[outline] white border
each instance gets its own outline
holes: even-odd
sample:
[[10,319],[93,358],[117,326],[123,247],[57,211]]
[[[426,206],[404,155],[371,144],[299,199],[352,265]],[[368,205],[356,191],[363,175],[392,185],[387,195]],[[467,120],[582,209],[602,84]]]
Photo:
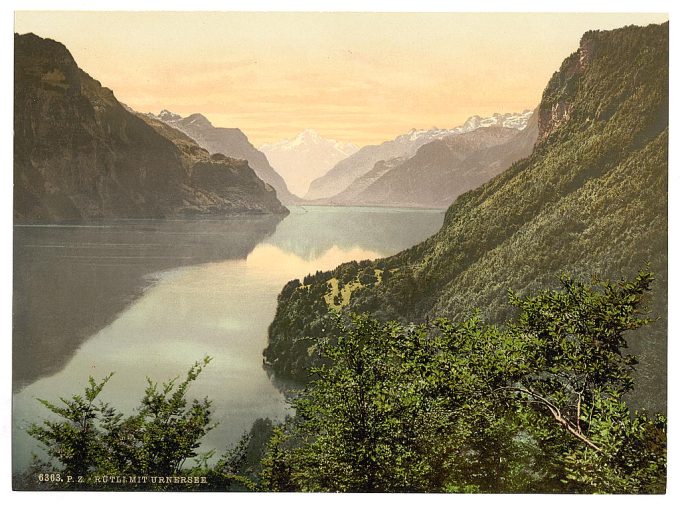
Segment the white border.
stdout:
[[624,508],[650,503],[664,507],[677,506],[680,492],[680,478],[678,474],[677,403],[678,378],[674,370],[679,355],[674,340],[679,330],[677,317],[678,281],[674,263],[678,250],[676,227],[679,209],[673,199],[678,193],[680,176],[677,172],[677,138],[673,124],[678,115],[677,101],[672,93],[670,101],[671,135],[670,140],[669,191],[670,195],[669,228],[669,458],[668,495],[650,497],[634,496],[576,497],[572,495],[530,496],[494,495],[458,496],[444,495],[346,495],[338,496],[315,494],[145,494],[123,493],[89,494],[67,493],[11,493],[10,482],[11,476],[10,431],[11,371],[12,183],[12,117],[13,19],[14,10],[144,10],[155,11],[166,10],[231,11],[322,11],[437,12],[446,11],[469,12],[667,12],[671,19],[671,91],[678,89],[677,70],[677,41],[673,23],[676,11],[675,2],[658,0],[634,1],[575,0],[548,3],[534,0],[444,1],[429,0],[411,1],[339,0],[289,0],[280,2],[263,0],[212,1],[208,0],[165,0],[161,2],[142,0],[97,1],[73,0],[4,0],[0,9],[0,55],[2,59],[2,114],[0,123],[1,135],[0,218],[2,285],[0,289],[0,319],[3,349],[0,362],[0,386],[3,399],[0,408],[0,497],[4,507],[88,507],[117,508],[128,505],[155,504],[170,508],[201,504],[216,504],[234,507],[267,505],[302,508],[306,507],[343,508],[347,506],[375,504],[410,507],[422,504],[437,507],[455,504],[491,506],[500,504],[527,507],[569,508],[609,504]]

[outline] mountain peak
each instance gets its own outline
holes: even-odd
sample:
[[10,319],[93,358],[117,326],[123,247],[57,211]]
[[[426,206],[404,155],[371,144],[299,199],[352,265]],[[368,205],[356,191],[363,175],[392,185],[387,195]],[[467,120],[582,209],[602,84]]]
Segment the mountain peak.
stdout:
[[181,118],[181,116],[180,115],[170,111],[166,109],[164,109],[159,112],[158,118],[163,119],[161,120],[166,119],[170,120],[171,119],[176,120]]
[[153,117],[166,123],[175,125],[181,122],[183,124],[191,124],[197,127],[213,127],[207,117],[200,113],[194,113],[186,117],[183,117],[178,114],[163,108],[158,115],[148,114]]
[[295,193],[305,194],[311,181],[319,177],[340,161],[358,150],[356,145],[325,138],[312,128],[307,128],[291,139],[285,139],[274,143],[261,145],[260,149],[264,152],[271,163],[284,177],[290,189]]
[[206,117],[200,113],[194,113],[183,119],[183,123],[187,124],[191,124],[199,127],[213,127],[213,126],[207,117]]
[[292,141],[292,143],[318,143],[323,141],[323,139],[314,129],[308,128],[298,134]]
[[466,132],[477,129],[481,127],[488,127],[494,125],[522,130],[526,127],[528,121],[532,114],[532,110],[526,109],[521,113],[495,113],[488,117],[482,117],[478,115],[474,115],[470,117],[460,126],[451,131]]

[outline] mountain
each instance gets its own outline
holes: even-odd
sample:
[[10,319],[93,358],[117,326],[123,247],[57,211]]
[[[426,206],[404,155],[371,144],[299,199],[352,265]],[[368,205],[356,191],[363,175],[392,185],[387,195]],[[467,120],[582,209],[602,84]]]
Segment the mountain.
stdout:
[[537,116],[533,114],[524,130],[498,126],[480,127],[471,131],[438,139],[421,146],[412,158],[397,158],[386,161],[379,161],[372,170],[357,179],[341,193],[326,200],[332,203],[344,205],[371,205],[413,207],[446,208],[457,196],[486,182],[506,169],[513,163],[531,154],[538,132]]
[[245,134],[239,128],[232,128],[214,127],[206,117],[198,112],[184,118],[167,110],[162,110],[157,116],[150,113],[146,116],[159,120],[184,133],[194,140],[202,147],[212,154],[219,153],[238,159],[246,159],[259,178],[269,184],[276,190],[278,199],[285,204],[290,204],[299,201],[297,197],[292,195],[288,189],[284,180],[272,167],[264,154],[252,145]]
[[[441,230],[426,241],[384,260],[347,263],[332,270],[287,283],[279,296],[276,316],[270,327],[265,359],[276,374],[304,380],[306,367],[315,362],[313,339],[333,332],[332,310],[373,313],[379,318],[418,322],[442,315],[457,321],[479,309],[486,320],[499,324],[514,313],[507,299],[507,289],[513,289],[521,295],[559,286],[558,277],[563,272],[586,278],[593,274],[608,278],[632,277],[646,265],[657,277],[648,306],[653,322],[627,337],[632,351],[638,354],[636,404],[655,410],[664,408],[666,383],[668,223],[668,23],[643,27],[630,26],[612,31],[588,31],[582,38],[578,50],[568,57],[546,86],[537,114],[538,140],[531,154],[485,184],[458,197],[448,210]],[[343,300],[334,298],[341,290]]]
[[262,145],[259,149],[265,154],[272,165],[282,175],[292,192],[300,196],[305,195],[312,180],[322,176],[341,160],[355,153],[359,149],[356,145],[349,143],[343,143],[321,137],[317,132],[311,129],[306,129],[291,140],[286,139],[275,143]]
[[168,134],[152,126],[117,101],[113,93],[80,69],[67,49],[60,43],[31,34],[15,35],[14,120],[14,217],[18,220],[72,220],[98,218],[157,218],[203,214],[260,213],[287,213],[272,188],[259,179],[245,161],[232,159],[218,154],[213,156],[177,131]]
[[419,130],[413,129],[407,133],[378,145],[371,145],[363,147],[354,154],[339,162],[324,175],[311,183],[305,199],[314,200],[331,197],[343,191],[355,180],[371,171],[378,161],[385,161],[399,157],[412,157],[420,147],[434,140],[475,130],[481,127],[487,127],[495,125],[522,130],[525,126],[532,112],[528,110],[522,113],[496,114],[490,117],[484,118],[477,116],[470,117],[463,125],[450,129],[442,129],[434,128],[427,130]]

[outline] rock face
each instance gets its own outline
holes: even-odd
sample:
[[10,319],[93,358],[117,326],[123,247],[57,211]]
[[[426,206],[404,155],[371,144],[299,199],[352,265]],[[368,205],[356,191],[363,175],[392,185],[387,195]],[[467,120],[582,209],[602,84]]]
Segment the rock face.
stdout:
[[[277,200],[275,190],[259,178],[246,160],[229,157],[219,153],[210,154],[207,150],[199,146],[192,138],[162,122],[141,114],[135,114],[164,138],[171,140],[179,150],[183,166],[190,169],[186,186],[187,192],[184,199],[185,203],[181,211],[183,215],[194,215],[208,213],[229,213],[231,209],[238,212],[239,207],[245,211],[256,206],[265,207],[264,211],[268,209],[275,213],[287,213],[287,209]],[[253,196],[258,196],[259,204],[249,203]],[[225,196],[229,201],[225,202]]]
[[522,113],[495,114],[490,117],[483,118],[478,116],[471,117],[463,125],[450,129],[439,129],[419,130],[413,129],[407,133],[378,145],[370,145],[362,148],[354,154],[338,163],[323,176],[313,181],[305,198],[311,200],[330,198],[342,192],[356,180],[370,172],[379,161],[387,161],[397,157],[407,158],[412,157],[420,147],[435,140],[472,131],[482,127],[501,126],[520,130],[525,127],[532,112],[528,110]]
[[158,115],[148,114],[149,117],[159,120],[184,133],[194,140],[202,147],[212,154],[219,153],[235,158],[247,160],[249,165],[255,172],[260,179],[269,184],[276,190],[277,196],[282,203],[291,204],[299,202],[299,198],[291,194],[284,180],[270,164],[266,156],[252,145],[245,134],[239,128],[232,128],[214,127],[206,117],[198,112],[184,118],[167,110],[163,110]]
[[15,35],[14,124],[14,216],[16,220],[56,221],[101,218],[157,218],[201,214],[260,213],[287,213],[272,188],[260,180],[246,162],[219,156],[212,157],[189,139],[180,140],[175,134],[167,137],[118,102],[113,93],[80,69],[67,49],[60,43],[31,34]]
[[525,129],[520,130],[499,126],[480,127],[466,133],[451,135],[428,143],[420,147],[412,158],[399,158],[378,162],[371,171],[354,181],[343,193],[328,199],[329,202],[345,205],[371,205],[446,208],[459,195],[484,183],[508,168],[513,163],[531,154],[538,132],[537,115],[533,115]]
[[[334,270],[287,283],[279,297],[276,317],[269,330],[269,345],[264,354],[276,373],[304,380],[306,368],[316,360],[308,338],[323,337],[333,330],[333,311],[324,299],[331,285],[352,290],[344,312],[371,312],[380,318],[419,322],[442,316],[455,320],[468,318],[477,308],[490,323],[501,323],[514,312],[507,299],[508,288],[522,295],[559,286],[558,277],[564,272],[586,280],[592,275],[610,279],[631,278],[647,266],[657,277],[648,304],[652,323],[626,337],[633,353],[640,356],[637,368],[635,404],[653,410],[664,410],[666,385],[668,226],[668,123],[669,71],[668,23],[643,27],[632,26],[610,31],[585,33],[579,48],[552,77],[544,91],[537,118],[538,140],[531,154],[481,186],[458,197],[447,211],[442,229],[426,241],[386,259],[338,266]],[[382,271],[380,280],[369,278],[377,270]]]
[[353,154],[359,149],[356,145],[349,143],[342,143],[335,140],[324,138],[312,129],[306,129],[291,140],[283,140],[276,143],[262,145],[260,149],[267,157],[276,170],[284,177],[288,185],[293,192],[300,196],[304,195],[308,190],[310,183],[323,175],[340,161]]

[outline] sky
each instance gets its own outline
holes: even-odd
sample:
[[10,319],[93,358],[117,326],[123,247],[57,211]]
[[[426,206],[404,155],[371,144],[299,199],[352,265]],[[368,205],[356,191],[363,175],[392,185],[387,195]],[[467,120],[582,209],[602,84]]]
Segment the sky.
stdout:
[[291,137],[311,127],[325,137],[361,145],[379,143],[415,128],[450,128],[462,124],[469,116],[522,111],[538,105],[543,89],[564,58],[577,49],[581,34],[590,29],[609,29],[631,24],[643,25],[667,21],[666,14],[444,13],[106,12],[23,11],[15,13],[15,33],[32,32],[64,43],[82,69],[113,91],[118,99],[139,112],[155,112],[166,109],[182,115],[201,112],[216,126],[241,128],[255,146]]
[[[256,145],[291,136],[309,126],[327,136],[362,144],[383,141],[414,127],[454,126],[472,114],[524,108],[537,104],[547,80],[566,56],[577,48],[580,35],[588,29],[608,29],[629,24],[644,24],[666,20],[667,15],[512,15],[493,23],[491,14],[476,16],[480,21],[466,30],[465,16],[446,15],[450,30],[438,36],[442,42],[451,41],[447,71],[437,83],[446,83],[446,89],[428,92],[439,95],[438,107],[429,112],[417,99],[425,92],[409,88],[402,102],[393,98],[391,110],[380,109],[392,88],[404,90],[389,80],[399,68],[394,66],[392,75],[372,76],[388,87],[355,94],[356,110],[345,115],[311,115],[324,100],[336,110],[344,111],[322,90],[315,89],[313,80],[297,83],[298,91],[315,91],[302,105],[274,99],[282,77],[266,83],[280,66],[291,72],[290,56],[282,53],[272,59],[245,47],[245,41],[269,39],[272,46],[282,35],[270,17],[252,14],[253,27],[241,27],[224,17],[224,26],[215,33],[200,31],[206,20],[198,21],[195,15],[179,14],[165,31],[156,15],[135,15],[16,14],[16,32],[30,31],[65,42],[81,66],[115,92],[118,98],[142,111],[156,111],[166,107],[186,115],[201,110],[217,125],[242,127]],[[678,13],[677,2],[658,0],[617,0],[575,0],[545,3],[540,0],[487,1],[473,3],[461,1],[466,8],[506,10],[528,5],[528,10],[634,10],[645,9]],[[0,322],[6,337],[11,337],[12,285],[12,175],[5,171],[0,202],[4,206],[0,263],[4,270],[4,292],[0,292]],[[222,81],[214,80],[208,95],[181,92],[182,72],[170,73],[172,66],[190,63],[193,70],[203,65],[216,70],[215,62],[245,62],[259,58],[259,68],[251,61],[249,82],[240,82],[246,71],[225,68]],[[7,0],[0,8],[5,27],[8,31],[14,11],[29,8],[94,8],[92,2],[69,0]],[[215,8],[206,0],[168,0],[155,4],[147,0],[98,0],[95,5],[112,9],[169,8]],[[492,37],[499,50],[491,60],[475,59],[474,44],[465,41],[477,29],[479,38]],[[70,507],[120,507],[120,498],[95,498],[96,494],[79,494],[78,500],[68,499]],[[500,67],[494,84],[500,95],[492,95],[487,82],[482,90],[460,88],[464,80],[482,80],[493,66]],[[658,500],[659,507],[676,507],[678,496],[677,468],[669,468],[669,492]],[[669,331],[680,330],[676,303],[680,301],[677,280],[671,277]],[[0,124],[5,168],[12,165],[12,122]],[[417,34],[409,30],[387,36],[395,46],[421,48]],[[7,341],[0,379],[3,394],[11,395],[11,355]],[[220,58],[214,58],[213,49],[203,46],[189,58],[181,47],[208,40],[226,45]],[[323,7],[365,9],[376,1],[327,0]],[[379,49],[359,40],[347,49],[380,58]],[[8,38],[0,48],[4,70],[12,68],[12,46]],[[4,105],[12,104],[12,72],[3,74]],[[680,224],[679,201],[669,200],[670,225]],[[676,228],[669,228],[671,260],[680,249]],[[669,391],[669,420],[678,415],[677,391]],[[4,458],[10,455],[7,425],[1,431],[0,450]],[[680,177],[670,172],[669,194],[676,197],[680,188]],[[573,498],[551,498],[553,507],[572,508]],[[261,8],[262,0],[237,1],[240,9]],[[671,23],[671,63],[680,53]],[[545,499],[520,498],[521,503],[530,507],[543,507]],[[433,1],[418,0],[409,3],[424,9],[438,9]],[[622,507],[639,507],[639,498],[617,499]],[[447,499],[427,499],[422,502],[437,507],[450,504]],[[578,500],[583,507],[602,505],[598,498]],[[0,409],[4,421],[9,422],[9,396]],[[328,507],[340,507],[346,503],[341,498],[324,500]],[[1,478],[10,479],[9,461],[0,465]],[[669,152],[670,168],[678,167],[677,151]],[[184,500],[164,500],[168,507],[185,506]],[[670,434],[669,449],[678,451],[676,435]],[[425,63],[417,59],[411,74],[422,71]],[[677,101],[671,101],[671,116],[678,119]],[[679,350],[670,341],[669,357],[674,359]],[[0,494],[2,500],[18,494],[5,489]],[[669,385],[677,388],[678,380],[670,370]],[[233,44],[236,34],[245,32],[251,35]],[[675,147],[676,130],[670,129],[670,145]],[[522,84],[513,80],[527,81],[521,98],[517,93]],[[304,74],[311,64],[303,67],[297,58],[298,70]],[[25,501],[39,494],[19,493]],[[304,43],[305,33],[296,33],[297,42]],[[387,22],[372,22],[386,32]],[[232,493],[237,502],[253,503]],[[353,65],[351,76],[356,76],[360,69]],[[326,39],[337,34],[339,28],[325,35]],[[536,74],[519,78],[517,72]],[[386,0],[385,5],[397,4],[398,0]],[[508,498],[500,497],[500,502],[514,503]],[[362,109],[363,105],[371,103],[376,107]],[[675,74],[671,65],[671,85]],[[328,70],[317,61],[313,64]],[[273,67],[266,73],[265,64]]]

